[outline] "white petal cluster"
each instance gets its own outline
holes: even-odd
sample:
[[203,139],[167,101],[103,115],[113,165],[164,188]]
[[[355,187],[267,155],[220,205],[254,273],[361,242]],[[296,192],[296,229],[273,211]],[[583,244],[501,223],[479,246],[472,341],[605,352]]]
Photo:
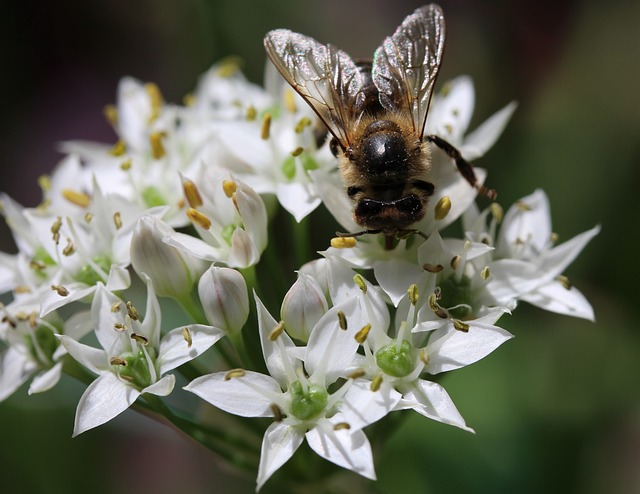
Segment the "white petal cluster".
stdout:
[[[153,405],[173,391],[178,373],[189,383],[184,387],[223,411],[245,417],[272,417],[264,433],[257,475],[258,489],[293,456],[304,440],[321,458],[375,480],[373,449],[365,428],[391,414],[412,410],[425,417],[471,431],[444,387],[436,382],[438,374],[462,368],[484,358],[513,336],[497,325],[501,316],[513,312],[521,300],[549,311],[594,320],[593,309],[582,293],[569,282],[564,271],[599,230],[599,226],[560,244],[551,228],[549,200],[539,189],[504,212],[496,202],[481,212],[474,203],[477,191],[466,182],[448,156],[435,147],[431,151],[435,191],[416,230],[422,233],[396,239],[370,234],[319,246],[320,257],[294,266],[281,253],[310,251],[308,240],[281,232],[304,227],[303,220],[323,204],[338,227],[350,233],[361,229],[352,220],[352,206],[341,182],[323,130],[310,108],[269,69],[264,88],[248,82],[231,59],[211,67],[182,106],[165,102],[157,86],[125,77],[118,86],[116,103],[105,110],[118,138],[111,144],[70,141],[62,146],[67,154],[50,175],[41,179],[43,202],[35,208],[24,208],[2,192],[0,208],[14,236],[16,254],[0,253],[0,313],[0,400],[4,400],[29,381],[29,394],[52,389],[64,374],[83,376],[87,387],[77,407],[74,436],[105,423],[140,400],[155,413],[165,413]],[[469,77],[458,77],[433,96],[426,131],[449,141],[469,160],[481,157],[495,143],[516,107],[512,102],[469,133],[475,91]],[[210,367],[189,364],[227,335],[214,349]],[[464,234],[456,238],[444,235],[444,228],[460,220]],[[140,314],[132,301],[142,290],[146,295],[146,308]],[[268,374],[257,371],[256,362],[263,359]],[[297,281],[283,283],[296,268]],[[262,356],[250,354],[260,341]],[[487,173],[475,169],[481,184]],[[280,321],[271,315],[280,308]]]

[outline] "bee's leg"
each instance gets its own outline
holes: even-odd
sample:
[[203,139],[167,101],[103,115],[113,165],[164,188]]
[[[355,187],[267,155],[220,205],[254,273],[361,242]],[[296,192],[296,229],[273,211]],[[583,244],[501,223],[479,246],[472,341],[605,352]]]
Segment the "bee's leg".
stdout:
[[472,165],[464,159],[458,149],[443,139],[435,135],[427,135],[424,139],[434,144],[446,153],[450,158],[454,160],[457,167],[463,177],[482,194],[492,200],[495,200],[497,196],[497,192],[493,189],[486,188],[483,184],[479,184]]
[[364,231],[352,232],[354,233],[346,232],[336,232],[336,236],[339,237],[358,237],[367,234],[376,234],[381,233],[381,230],[362,230]]

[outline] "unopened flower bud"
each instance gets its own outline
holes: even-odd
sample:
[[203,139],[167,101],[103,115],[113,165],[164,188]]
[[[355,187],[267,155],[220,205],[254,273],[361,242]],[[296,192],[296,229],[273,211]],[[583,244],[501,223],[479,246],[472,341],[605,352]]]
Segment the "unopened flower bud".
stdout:
[[131,246],[131,262],[133,267],[138,274],[145,273],[149,276],[158,295],[179,299],[183,298],[190,293],[194,284],[204,270],[205,264],[200,260],[193,258],[189,254],[163,242],[165,236],[174,233],[173,229],[162,221],[150,216],[142,216],[138,221],[132,237]]
[[292,337],[303,342],[307,342],[310,332],[319,320],[329,308],[324,294],[319,284],[310,276],[300,272],[297,280],[292,286],[285,296],[281,308],[281,317],[284,322],[288,334]]
[[229,333],[239,332],[248,318],[249,310],[249,302],[246,283],[241,274],[233,268],[211,266],[200,278],[198,289],[199,295],[206,317],[210,324]]

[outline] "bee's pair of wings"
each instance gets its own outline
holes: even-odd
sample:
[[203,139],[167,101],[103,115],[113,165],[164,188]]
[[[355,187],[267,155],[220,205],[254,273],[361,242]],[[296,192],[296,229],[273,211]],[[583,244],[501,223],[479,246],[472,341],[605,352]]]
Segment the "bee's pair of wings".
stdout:
[[[268,56],[285,79],[310,105],[345,150],[352,145],[354,133],[365,110],[364,106],[363,77],[355,62],[344,52],[329,44],[324,45],[309,37],[283,29],[268,32],[264,41]],[[406,18],[392,36],[386,38],[374,55],[371,74],[373,82],[379,93],[380,103],[387,111],[410,113],[414,132],[422,138],[431,95],[440,65],[445,41],[445,23],[443,14],[439,6],[433,4],[418,9]]]

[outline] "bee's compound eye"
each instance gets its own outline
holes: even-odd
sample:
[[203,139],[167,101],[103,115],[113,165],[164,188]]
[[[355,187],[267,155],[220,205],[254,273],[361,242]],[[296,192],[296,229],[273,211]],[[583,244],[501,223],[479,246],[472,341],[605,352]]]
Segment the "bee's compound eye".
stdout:
[[400,212],[406,215],[411,216],[418,215],[422,209],[422,203],[417,196],[412,194],[412,195],[403,198],[394,202],[395,208]]
[[363,218],[373,216],[379,213],[383,209],[383,204],[379,201],[368,199],[364,199],[358,202],[354,212],[355,216]]
[[331,138],[329,145],[331,153],[332,153],[334,157],[338,157],[340,151],[340,147],[337,140],[335,138]]

